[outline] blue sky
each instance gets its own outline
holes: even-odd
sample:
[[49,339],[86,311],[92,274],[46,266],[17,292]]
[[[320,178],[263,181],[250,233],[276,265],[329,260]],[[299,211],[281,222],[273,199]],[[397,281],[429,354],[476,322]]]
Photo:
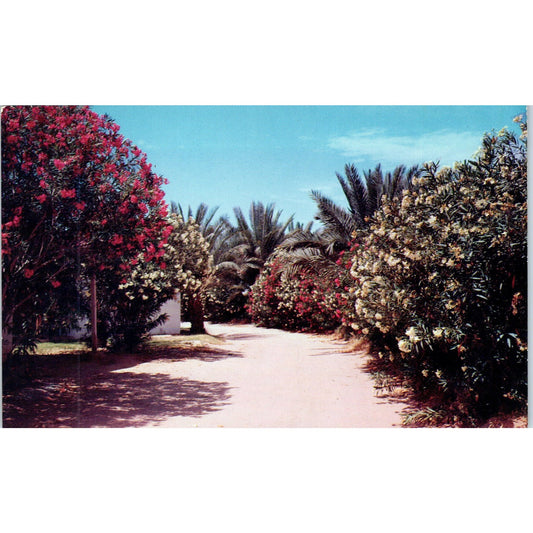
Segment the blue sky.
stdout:
[[518,131],[513,121],[514,116],[525,112],[525,106],[92,106],[97,113],[110,115],[121,127],[121,132],[144,151],[154,170],[169,180],[165,188],[167,202],[175,201],[195,208],[201,202],[220,207],[219,214],[232,214],[233,206],[240,206],[246,213],[252,200],[273,203],[283,211],[282,219],[294,214],[297,221],[309,222],[315,214],[315,206],[309,195],[310,190],[316,189],[344,206],[344,198],[334,172],[342,173],[345,163],[354,163],[360,170],[372,168],[380,162],[386,171],[400,164],[408,165],[433,160],[448,165],[472,156],[478,148],[484,132],[500,129],[505,126]]

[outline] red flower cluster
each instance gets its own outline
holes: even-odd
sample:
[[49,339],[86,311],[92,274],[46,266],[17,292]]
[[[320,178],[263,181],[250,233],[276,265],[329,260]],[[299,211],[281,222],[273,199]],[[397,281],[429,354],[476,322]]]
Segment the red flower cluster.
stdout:
[[74,189],[62,189],[60,192],[60,194],[61,198],[65,199],[70,198],[75,198],[76,196],[76,190]]

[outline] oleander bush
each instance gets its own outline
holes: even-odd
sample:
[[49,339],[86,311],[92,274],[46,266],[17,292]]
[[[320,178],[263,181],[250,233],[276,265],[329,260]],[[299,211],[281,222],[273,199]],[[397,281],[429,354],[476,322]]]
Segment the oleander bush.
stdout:
[[145,260],[145,255],[154,252],[150,249],[141,253],[130,263],[131,269],[112,282],[106,282],[107,289],[100,297],[101,302],[100,315],[100,330],[105,342],[114,350],[132,350],[141,342],[152,328],[163,322],[167,317],[160,313],[161,306],[179,291],[186,302],[190,303],[199,298],[204,284],[212,270],[212,260],[207,242],[199,230],[198,224],[191,218],[185,222],[179,215],[171,214],[167,220],[171,231],[166,242],[161,248],[162,252],[160,265],[156,266]]
[[441,395],[442,400],[454,408],[449,411],[467,423],[488,416],[505,407],[525,407],[527,396],[527,199],[526,125],[521,123],[523,134],[519,140],[507,130],[483,138],[482,147],[474,160],[439,170],[435,164],[427,164],[422,173],[399,198],[385,201],[367,232],[358,233],[351,255],[356,317],[351,326],[370,338],[378,348],[388,350],[387,362],[409,379],[417,391]]
[[338,307],[338,294],[334,291],[327,278],[322,278],[309,270],[287,270],[285,266],[287,261],[286,254],[283,250],[278,250],[266,264],[262,272],[252,287],[248,305],[248,310],[253,321],[259,325],[269,327],[276,327],[296,331],[311,331],[320,332],[333,330],[340,325],[340,311],[331,312]]

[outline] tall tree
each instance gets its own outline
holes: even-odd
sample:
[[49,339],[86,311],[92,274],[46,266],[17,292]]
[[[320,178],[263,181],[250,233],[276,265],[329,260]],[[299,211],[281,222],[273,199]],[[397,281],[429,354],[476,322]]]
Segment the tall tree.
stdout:
[[164,194],[160,187],[164,180],[153,172],[143,153],[119,133],[119,126],[108,117],[96,114],[87,107],[73,106],[9,106],[2,111],[2,267],[3,279],[2,296],[4,327],[8,330],[19,329],[25,318],[41,309],[44,298],[62,284],[61,275],[68,271],[89,276],[94,282],[107,271],[129,272],[132,260],[141,248],[145,251],[145,260],[159,262],[164,253],[164,244],[172,230],[166,220],[167,208],[163,200]]

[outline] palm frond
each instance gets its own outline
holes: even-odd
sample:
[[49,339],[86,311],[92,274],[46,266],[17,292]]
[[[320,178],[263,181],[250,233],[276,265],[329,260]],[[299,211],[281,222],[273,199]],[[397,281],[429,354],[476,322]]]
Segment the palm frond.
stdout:
[[361,179],[357,170],[353,164],[345,164],[345,169],[346,180],[338,173],[336,173],[337,178],[340,183],[349,205],[350,211],[352,215],[358,224],[362,224],[368,214],[368,193],[366,187]]
[[340,240],[349,241],[353,232],[357,226],[357,222],[346,210],[334,203],[334,202],[317,191],[312,191],[311,194],[318,208],[318,212],[315,217],[317,220],[321,221],[328,230],[335,232]]
[[379,163],[374,170],[369,170],[368,173],[364,172],[368,193],[368,206],[369,216],[370,216],[377,211],[381,204],[381,200],[383,193],[384,184],[383,183],[383,174]]

